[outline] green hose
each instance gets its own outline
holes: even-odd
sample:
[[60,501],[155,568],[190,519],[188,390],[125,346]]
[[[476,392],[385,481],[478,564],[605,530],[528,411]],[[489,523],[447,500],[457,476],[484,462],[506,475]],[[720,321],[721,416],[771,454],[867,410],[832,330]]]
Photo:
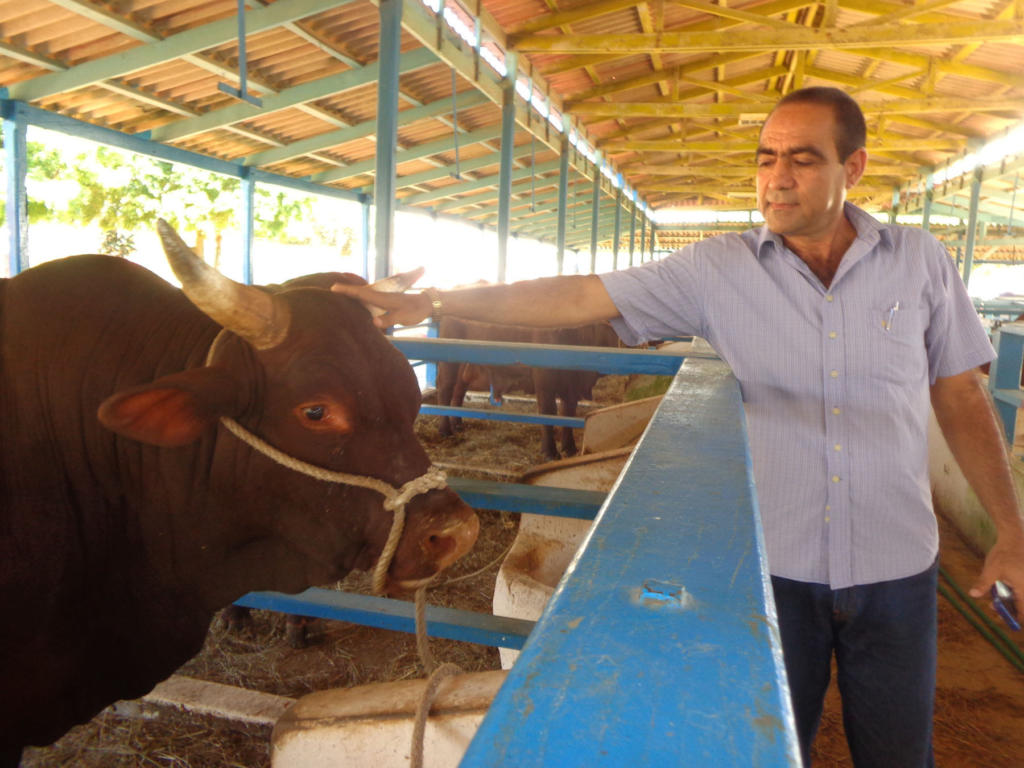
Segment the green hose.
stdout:
[[957,584],[947,571],[940,566],[939,573],[953,589],[959,600],[940,582],[938,586],[939,591],[965,618],[983,636],[1019,671],[1024,672],[1024,651],[982,610],[976,604]]

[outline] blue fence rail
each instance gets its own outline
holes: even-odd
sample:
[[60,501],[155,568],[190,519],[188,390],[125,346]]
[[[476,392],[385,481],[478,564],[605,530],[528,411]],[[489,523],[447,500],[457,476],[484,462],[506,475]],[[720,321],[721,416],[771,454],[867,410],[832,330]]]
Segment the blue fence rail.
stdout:
[[1009,444],[1013,445],[1015,438],[1015,428],[1018,409],[1024,401],[1024,394],[1021,390],[1021,372],[1024,359],[1024,322],[1005,323],[993,333],[993,341],[998,357],[991,365],[989,373],[989,388],[1003,422],[1006,437]]
[[[461,360],[484,364],[517,363],[618,373],[679,374],[611,494],[451,478],[453,488],[473,507],[595,518],[597,522],[537,624],[438,608],[427,609],[430,635],[523,649],[465,757],[462,766],[610,766],[637,765],[798,766],[799,759],[753,486],[739,385],[721,361],[691,359],[680,368],[681,357],[640,350],[616,350],[395,338],[394,342],[410,359]],[[411,603],[323,590],[310,590],[297,596],[253,592],[239,604],[413,631]]]

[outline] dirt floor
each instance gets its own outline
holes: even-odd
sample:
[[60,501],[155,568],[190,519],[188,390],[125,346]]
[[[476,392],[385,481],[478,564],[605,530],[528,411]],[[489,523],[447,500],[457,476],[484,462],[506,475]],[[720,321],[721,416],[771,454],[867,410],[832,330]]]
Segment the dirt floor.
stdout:
[[[283,616],[256,610],[251,627],[240,635],[230,633],[215,619],[203,651],[180,670],[181,674],[296,698],[311,691],[378,681],[423,677],[412,635],[337,622],[315,622],[308,647],[296,651],[286,642]],[[1016,768],[1024,764],[1024,674],[1016,670],[940,596],[939,635],[939,670],[935,738],[936,764],[950,768]],[[109,711],[73,730],[50,748],[26,750],[21,767],[131,768],[138,765],[183,768],[268,768],[269,727],[243,725],[171,710],[145,708],[145,716],[125,717]],[[436,417],[422,417],[417,430],[433,459],[454,474],[489,478],[512,477],[540,460],[539,428],[500,422],[467,421],[461,434],[443,441],[436,436]],[[489,613],[494,580],[502,554],[514,538],[517,522],[515,514],[481,510],[482,531],[477,548],[447,574],[450,580],[469,577],[429,591],[430,603]],[[814,767],[833,768],[852,765],[843,737],[838,697],[832,686],[814,753]],[[455,662],[468,671],[500,668],[496,649],[465,643],[433,639],[431,647],[438,660]],[[978,570],[980,561],[947,526],[942,527],[942,565],[965,590]],[[599,403],[617,402],[625,387],[624,377],[604,377],[594,392]],[[349,590],[368,590],[368,575],[355,573],[340,586]],[[529,404],[512,402],[505,407],[530,411]]]

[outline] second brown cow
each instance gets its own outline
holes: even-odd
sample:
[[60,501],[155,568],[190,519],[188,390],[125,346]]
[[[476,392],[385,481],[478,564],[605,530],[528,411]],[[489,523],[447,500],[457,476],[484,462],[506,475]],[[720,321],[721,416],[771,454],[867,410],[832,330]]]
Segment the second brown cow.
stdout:
[[[600,374],[592,371],[514,366],[482,366],[465,363],[438,362],[437,382],[438,404],[461,407],[468,389],[489,389],[497,402],[504,393],[517,389],[536,394],[538,413],[575,417],[578,402],[592,397],[592,389]],[[570,328],[542,329],[481,323],[446,317],[440,321],[439,338],[560,345],[618,347],[618,337],[608,323],[598,323]],[[542,425],[542,454],[547,459],[559,459],[552,425]],[[577,452],[573,430],[567,427],[560,427],[560,443],[562,456],[574,456]],[[440,431],[443,436],[451,435],[458,426],[458,419],[441,417]]]

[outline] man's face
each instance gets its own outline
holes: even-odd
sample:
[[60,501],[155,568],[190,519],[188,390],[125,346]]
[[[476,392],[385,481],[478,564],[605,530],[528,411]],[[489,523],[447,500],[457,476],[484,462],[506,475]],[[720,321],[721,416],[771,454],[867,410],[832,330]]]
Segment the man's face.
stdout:
[[842,217],[846,192],[861,176],[865,154],[860,149],[844,162],[839,158],[835,142],[836,127],[832,109],[824,105],[795,103],[781,106],[770,115],[762,129],[757,155],[757,191],[758,207],[771,231],[784,237],[812,238],[827,235]]

